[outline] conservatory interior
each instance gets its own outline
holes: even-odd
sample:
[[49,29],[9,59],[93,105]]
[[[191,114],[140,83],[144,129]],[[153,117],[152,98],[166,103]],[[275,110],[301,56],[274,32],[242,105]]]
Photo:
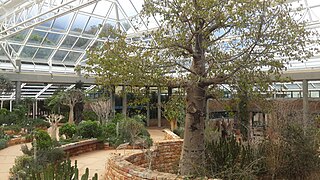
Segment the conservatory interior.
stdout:
[[[320,41],[320,0],[273,0],[233,1],[210,0],[198,1],[170,0],[166,1],[144,0],[0,0],[0,179],[183,179],[187,178],[226,179],[320,179],[320,153],[320,53],[318,49]],[[197,58],[210,59],[202,66],[198,66]],[[213,25],[209,36],[202,35]],[[213,20],[202,26],[211,15]],[[261,40],[252,46],[255,38]],[[222,21],[229,25],[222,26]],[[241,49],[244,53],[237,54]],[[230,57],[230,62],[224,63]]]

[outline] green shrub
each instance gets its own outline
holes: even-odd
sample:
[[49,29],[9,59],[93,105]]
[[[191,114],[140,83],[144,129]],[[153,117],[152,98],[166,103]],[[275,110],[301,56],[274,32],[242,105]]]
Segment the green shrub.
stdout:
[[[116,114],[116,116],[108,123],[103,127],[103,131],[102,135],[105,141],[109,142],[112,146],[117,146],[123,143],[129,143],[132,145],[137,144],[141,145],[142,142],[144,147],[150,147],[153,143],[149,133],[146,128],[145,128],[143,118],[139,118],[143,116],[136,116],[133,118],[126,118],[122,115]],[[118,135],[117,132],[117,125],[118,127]]]
[[82,121],[78,126],[78,135],[82,136],[84,138],[95,138],[100,137],[102,133],[102,129],[98,122],[94,121]]
[[6,136],[4,132],[4,128],[2,127],[0,127],[0,139],[5,138],[5,136]]
[[98,120],[98,117],[95,112],[91,111],[83,111],[83,119],[86,120]]
[[173,130],[173,132],[181,138],[183,139],[184,137],[184,128],[182,127],[178,127],[178,128]]
[[7,139],[0,139],[0,150],[6,148],[7,146]]
[[36,147],[40,150],[45,149],[43,150],[48,149],[49,149],[53,147],[53,143],[51,138],[47,132],[43,130],[39,130],[35,132],[36,143]]
[[144,124],[143,126],[142,122],[135,120],[137,119],[128,118],[125,120],[120,122],[119,131],[121,136],[131,144],[136,143],[134,142],[138,139],[139,135],[142,135],[142,129],[144,129]]
[[7,115],[11,112],[10,111],[4,108],[3,108],[1,109],[0,110],[0,115]]
[[14,133],[19,133],[21,130],[21,126],[19,125],[11,125],[7,126],[3,126],[5,127],[3,128],[5,131],[10,130],[16,132]]
[[31,126],[34,128],[41,128],[45,127],[43,128],[48,128],[50,127],[50,123],[44,120],[45,119],[38,118],[37,119],[33,119],[29,121]]
[[77,132],[77,128],[75,124],[71,124],[68,123],[64,124],[64,125],[60,127],[59,131],[59,135],[61,135],[65,134],[67,139],[72,138],[75,133]]

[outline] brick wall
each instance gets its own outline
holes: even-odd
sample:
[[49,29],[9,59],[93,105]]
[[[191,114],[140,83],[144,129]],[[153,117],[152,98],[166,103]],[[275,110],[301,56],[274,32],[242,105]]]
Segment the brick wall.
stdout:
[[20,137],[16,138],[13,138],[9,140],[8,139],[7,146],[12,146],[13,145],[27,143],[31,142],[31,140],[29,139],[24,138],[26,137]]
[[[184,179],[174,174],[169,173],[175,173],[178,168],[178,166],[183,140],[170,131],[165,129],[166,134],[165,139],[170,139],[155,143],[150,151],[144,150],[140,153],[136,153],[131,155],[123,156],[118,156],[110,158],[106,166],[106,179],[114,180],[115,179],[179,179]],[[151,158],[151,170],[148,169],[150,162]]]
[[99,149],[103,149],[104,148],[104,144],[102,142],[95,139],[88,139],[90,140],[86,140],[74,143],[67,144],[63,146],[59,147],[67,153],[69,157],[78,155],[82,153],[89,152]]

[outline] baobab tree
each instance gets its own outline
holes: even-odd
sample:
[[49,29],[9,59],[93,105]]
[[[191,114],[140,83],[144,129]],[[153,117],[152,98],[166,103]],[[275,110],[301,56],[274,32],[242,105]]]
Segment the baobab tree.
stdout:
[[266,84],[271,83],[271,76],[277,77],[285,67],[284,65],[291,60],[307,60],[318,50],[309,44],[318,44],[317,33],[305,29],[305,22],[296,21],[292,15],[300,12],[296,10],[292,11],[286,0],[238,0],[234,1],[210,0],[145,0],[141,14],[143,19],[151,21],[156,17],[160,23],[157,29],[144,33],[148,43],[128,41],[126,34],[116,30],[113,40],[105,43],[102,47],[92,48],[88,54],[87,71],[96,74],[96,83],[106,86],[119,85],[142,86],[172,86],[185,88],[186,94],[186,110],[184,140],[181,157],[180,170],[181,175],[198,174],[195,166],[204,167],[205,160],[204,125],[206,114],[206,98],[208,94],[208,88],[221,83],[236,84],[241,80],[245,79],[249,89],[255,85],[261,89],[266,88]]

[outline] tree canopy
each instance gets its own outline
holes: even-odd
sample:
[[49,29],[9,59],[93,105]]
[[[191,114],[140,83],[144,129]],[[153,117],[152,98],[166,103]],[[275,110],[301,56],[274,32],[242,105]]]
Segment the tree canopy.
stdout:
[[186,118],[184,140],[180,169],[182,175],[197,174],[194,165],[201,167],[204,163],[204,139],[203,135],[204,127],[206,94],[209,86],[221,83],[236,84],[241,81],[247,83],[249,88],[255,86],[264,89],[272,76],[280,74],[290,60],[306,60],[319,50],[312,45],[318,44],[317,33],[306,29],[306,22],[298,21],[294,17],[299,11],[294,9],[284,0],[166,0],[162,1],[154,0],[145,0],[141,14],[143,20],[159,19],[159,28],[148,32],[138,41],[129,41],[124,33],[115,30],[116,37],[100,47],[93,48],[88,52],[89,56],[87,71],[97,74],[97,83],[105,85],[131,85],[135,86],[158,85],[172,85],[186,88]]

